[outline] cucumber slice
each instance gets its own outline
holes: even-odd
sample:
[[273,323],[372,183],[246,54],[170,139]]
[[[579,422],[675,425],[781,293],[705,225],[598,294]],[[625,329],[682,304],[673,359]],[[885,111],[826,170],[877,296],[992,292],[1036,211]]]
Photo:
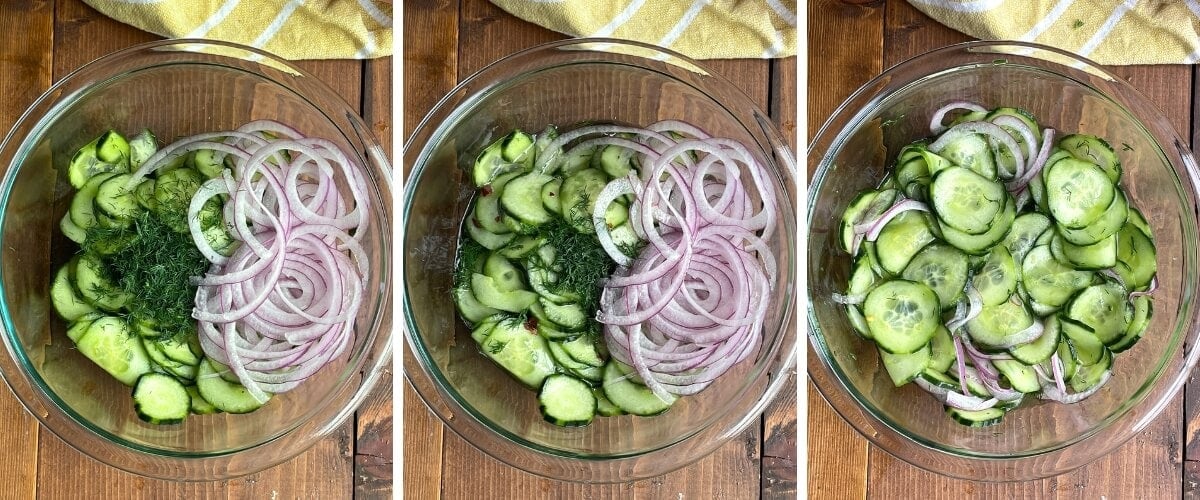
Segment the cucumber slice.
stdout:
[[553,218],[553,213],[546,210],[541,201],[541,189],[554,178],[545,174],[530,172],[515,178],[506,185],[500,198],[500,204],[507,214],[514,217],[527,224],[537,226],[548,222]]
[[157,140],[153,133],[147,129],[143,129],[140,133],[129,140],[130,154],[130,169],[138,169],[146,160],[159,150]]
[[473,211],[474,217],[479,223],[480,228],[492,233],[503,234],[511,232],[505,221],[506,215],[500,206],[500,200],[509,181],[522,175],[521,171],[499,176],[488,185],[480,189],[478,194],[475,198],[475,203]]
[[463,286],[455,287],[452,291],[453,298],[460,315],[470,323],[478,323],[484,319],[500,312],[498,309],[492,308],[484,305],[477,300],[469,286]]
[[76,342],[79,352],[99,366],[123,384],[133,386],[141,376],[151,372],[151,360],[142,343],[140,337],[134,334],[125,321],[117,317],[107,316],[94,321]]
[[605,173],[597,169],[584,169],[564,179],[560,190],[563,217],[571,226],[581,233],[590,234],[595,231],[592,221],[592,214],[597,196],[607,183],[608,179]]
[[65,236],[72,241],[78,244],[83,244],[86,239],[86,231],[78,226],[71,220],[69,211],[60,220],[60,229]]
[[463,224],[466,228],[467,233],[471,239],[489,250],[498,250],[513,241],[518,235],[509,233],[505,234],[501,234],[493,233],[482,228],[482,224],[474,217],[468,217]]
[[940,306],[936,295],[927,285],[905,280],[892,280],[878,286],[867,295],[863,309],[865,313],[867,325],[872,337],[883,350],[895,354],[905,354],[914,352],[929,344],[940,322]]
[[581,335],[569,341],[562,342],[562,347],[565,353],[569,355],[571,359],[590,366],[597,367],[602,367],[604,362],[596,346],[597,339],[590,335]]
[[993,408],[977,411],[971,411],[963,410],[951,407],[947,407],[946,412],[952,419],[961,424],[970,427],[977,428],[990,426],[999,424],[1001,422],[1005,412],[997,408]]
[[1064,309],[1066,317],[1089,327],[1098,340],[1107,345],[1117,344],[1125,334],[1128,324],[1127,312],[1129,307],[1126,301],[1128,294],[1120,284],[1111,283],[1089,286],[1077,294]]
[[121,290],[112,280],[106,267],[98,256],[86,253],[79,256],[75,269],[76,286],[83,298],[91,304],[108,311],[119,311],[133,296]]
[[1113,201],[1116,191],[1115,187],[1103,169],[1093,163],[1072,158],[1066,158],[1057,162],[1043,173],[1049,210],[1058,224],[1071,229],[1081,229],[1098,220]]
[[505,292],[516,290],[525,290],[526,288],[521,278],[524,273],[498,252],[492,252],[485,261],[482,273],[492,278],[498,290]]
[[1060,313],[1058,317],[1061,329],[1071,349],[1072,357],[1082,366],[1094,365],[1100,361],[1107,349],[1096,335],[1091,327],[1064,316]]
[[561,191],[562,179],[555,176],[551,181],[547,182],[541,189],[540,196],[544,208],[555,215],[562,215],[562,208],[560,192]]
[[546,378],[555,372],[555,363],[545,340],[540,335],[532,335],[534,329],[518,318],[511,318],[498,322],[481,346],[481,351],[520,382],[532,389],[539,389]]
[[1061,263],[1052,256],[1049,245],[1035,247],[1025,258],[1022,264],[1023,285],[1032,300],[1051,307],[1061,307],[1073,295],[1090,284],[1095,274],[1091,271],[1077,270]]
[[981,348],[1000,349],[1010,344],[1009,338],[1033,325],[1035,319],[1018,294],[1014,294],[1006,301],[997,305],[983,307],[980,313],[966,323],[966,329],[973,342]]
[[915,255],[919,252],[928,244],[936,240],[929,223],[928,218],[924,213],[916,211],[908,211],[897,216],[887,223],[883,228],[875,241],[875,248],[880,259],[879,263],[884,270],[894,275],[901,273]]
[[643,416],[650,416],[663,413],[671,407],[677,398],[673,397],[666,401],[661,399],[644,386],[635,382],[618,366],[618,362],[611,360],[604,366],[602,386],[604,394],[612,403],[628,413]]
[[1142,291],[1147,290],[1157,271],[1156,252],[1155,246],[1151,239],[1130,223],[1117,234],[1117,262],[1113,269],[1120,276],[1127,287],[1133,291]]
[[1043,214],[1036,212],[1020,214],[1014,220],[1008,233],[1001,244],[1007,248],[1015,262],[1019,263],[1023,261],[1025,256],[1035,245],[1035,241],[1053,225],[1052,221]]
[[197,415],[204,415],[218,413],[221,411],[202,397],[195,385],[189,385],[184,387],[190,396],[190,413]]
[[169,425],[182,423],[188,415],[191,407],[191,397],[184,385],[173,377],[153,372],[142,375],[137,381],[133,393],[133,398],[135,402],[135,410],[141,420],[157,425]]
[[939,325],[931,341],[931,358],[928,369],[934,371],[943,372],[951,368],[954,364],[956,360],[956,351],[952,337],[950,333],[944,325]]
[[266,402],[260,402],[253,397],[245,387],[238,383],[225,380],[219,373],[211,360],[206,359],[199,364],[196,379],[196,385],[198,392],[202,398],[220,411],[236,414],[242,414],[254,411],[261,407]]
[[490,308],[516,313],[520,313],[525,310],[538,299],[537,294],[524,290],[502,290],[493,278],[484,274],[472,273],[471,289],[479,303]]
[[1057,233],[1051,244],[1051,250],[1055,257],[1080,269],[1093,270],[1107,269],[1116,265],[1118,244],[1116,233],[1094,244],[1081,246],[1073,244]]
[[1002,241],[1009,231],[1016,216],[1016,209],[1015,202],[1012,197],[1006,195],[1007,200],[1002,211],[991,224],[987,232],[980,235],[973,235],[959,231],[946,225],[940,227],[943,239],[948,243],[971,255],[983,255],[993,246]]
[[996,360],[992,362],[996,368],[1007,381],[1012,388],[1024,393],[1031,393],[1040,391],[1040,382],[1037,374],[1035,370],[1029,366],[1017,360]]
[[932,359],[932,350],[929,344],[914,352],[907,354],[892,354],[881,349],[880,354],[882,363],[895,386],[899,387],[909,383],[929,367]]
[[1094,135],[1078,134],[1072,134],[1061,138],[1058,143],[1058,147],[1062,148],[1079,160],[1091,162],[1096,165],[1103,171],[1113,184],[1118,183],[1122,174],[1122,169],[1120,161],[1111,145],[1103,139]]
[[957,167],[943,170],[934,176],[930,188],[931,205],[940,220],[951,227],[968,234],[977,235],[987,232],[993,221],[1003,208],[1007,198],[1003,185],[982,176],[966,168]]
[[593,388],[592,391],[597,403],[597,413],[602,416],[609,417],[617,416],[625,414],[624,410],[623,410],[609,400],[601,388]]
[[999,245],[992,248],[985,258],[982,265],[972,279],[972,285],[979,293],[985,306],[999,305],[1009,299],[1016,291],[1018,280],[1018,272],[1015,261],[1005,246]]
[[996,163],[990,145],[984,136],[977,134],[964,134],[959,138],[945,145],[941,150],[933,151],[957,165],[971,170],[983,177],[992,180],[996,180]]
[[52,305],[61,318],[69,322],[75,321],[89,314],[98,312],[74,289],[72,271],[76,265],[74,259],[59,268],[55,275],[50,288],[50,294]]
[[1050,358],[1058,348],[1061,336],[1060,323],[1054,318],[1050,318],[1044,321],[1044,329],[1043,334],[1032,342],[1017,345],[1009,349],[1010,354],[1017,360],[1028,365],[1038,364]]
[[590,424],[597,411],[597,400],[588,384],[580,379],[566,375],[557,374],[547,377],[540,390],[538,398],[541,412],[545,420],[559,426],[582,426]]
[[72,187],[78,190],[83,188],[93,177],[103,174],[129,173],[129,163],[119,161],[111,162],[101,159],[98,155],[98,146],[101,138],[97,138],[78,150],[71,160],[68,166],[68,180]]
[[141,207],[135,198],[133,189],[125,188],[131,176],[127,174],[119,174],[109,178],[99,186],[96,194],[95,203],[100,210],[111,217],[122,219],[132,219],[141,212]]
[[97,192],[101,184],[109,178],[117,174],[107,173],[100,173],[89,178],[84,185],[80,187],[73,197],[68,212],[71,220],[76,226],[86,231],[98,225],[98,220],[94,203]]
[[900,195],[898,191],[893,189],[877,191],[872,189],[859,192],[842,214],[839,237],[843,250],[850,253],[854,237],[853,226],[878,217],[895,203]]
[[581,306],[575,303],[557,304],[544,298],[539,299],[541,308],[545,311],[546,317],[555,324],[561,326],[563,330],[570,331],[580,331],[586,326],[588,317]]
[[1072,229],[1059,224],[1058,229],[1059,233],[1068,241],[1077,245],[1091,245],[1099,242],[1111,235],[1117,233],[1125,224],[1129,213],[1127,199],[1122,190],[1116,188],[1116,194],[1111,204],[1101,217],[1083,229]]
[[[962,296],[968,273],[968,260],[966,255],[958,249],[948,245],[932,243],[918,253],[905,268],[901,276],[907,280],[923,283],[935,292],[943,309],[953,308]],[[856,266],[851,278],[849,294],[865,293],[874,279],[874,275],[870,270],[869,266],[864,263]],[[866,286],[854,284],[856,279],[866,282]]]
[[1109,348],[1113,353],[1120,353],[1132,347],[1142,336],[1148,327],[1152,318],[1153,312],[1153,303],[1149,296],[1142,295],[1137,297],[1133,300],[1133,314],[1123,335],[1120,340],[1110,345]]
[[1067,381],[1072,391],[1077,393],[1089,390],[1101,383],[1111,371],[1113,363],[1113,356],[1106,348],[1102,353],[1101,359],[1093,364],[1080,366],[1074,374]]

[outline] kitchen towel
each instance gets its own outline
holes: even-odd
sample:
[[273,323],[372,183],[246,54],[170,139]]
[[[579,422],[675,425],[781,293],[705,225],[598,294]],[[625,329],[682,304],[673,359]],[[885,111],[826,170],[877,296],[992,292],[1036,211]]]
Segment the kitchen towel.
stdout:
[[790,0],[525,0],[490,0],[496,5],[515,16],[555,31],[578,37],[602,37],[639,41],[667,48],[695,59],[736,58],[777,58],[794,56],[796,52],[796,0]]
[[312,59],[367,59],[387,56],[392,54],[392,34],[391,3],[375,0],[83,0],[89,5],[113,19],[168,38],[198,38],[234,42],[259,48],[289,60]]
[[1200,62],[1200,0],[908,0],[910,4],[941,23],[976,38],[992,40],[1017,40],[1041,43],[1069,51],[1106,65],[1159,64],[1192,64]]

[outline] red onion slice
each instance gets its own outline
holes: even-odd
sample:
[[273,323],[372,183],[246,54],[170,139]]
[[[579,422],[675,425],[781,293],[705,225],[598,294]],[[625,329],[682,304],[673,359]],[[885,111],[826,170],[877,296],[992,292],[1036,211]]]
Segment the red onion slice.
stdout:
[[1053,385],[1043,385],[1040,398],[1054,401],[1065,404],[1075,404],[1093,395],[1101,389],[1109,380],[1112,374],[1111,370],[1106,370],[1101,376],[1100,381],[1094,386],[1083,392],[1071,394],[1068,393],[1064,387]]
[[949,144],[969,134],[979,134],[996,141],[1009,150],[1013,156],[1017,165],[1025,165],[1026,157],[1014,139],[1007,131],[993,123],[976,121],[961,123],[950,128],[928,147],[929,151],[939,154]]
[[967,101],[955,101],[935,110],[930,122],[930,130],[932,134],[940,134],[948,128],[943,124],[945,120],[946,115],[953,111],[960,110],[965,110],[973,112],[986,112],[987,109],[975,103]]
[[893,219],[902,213],[913,210],[925,212],[930,212],[928,206],[921,202],[910,199],[906,199],[894,205],[882,214],[872,225],[866,233],[866,241],[875,241],[882,229]]

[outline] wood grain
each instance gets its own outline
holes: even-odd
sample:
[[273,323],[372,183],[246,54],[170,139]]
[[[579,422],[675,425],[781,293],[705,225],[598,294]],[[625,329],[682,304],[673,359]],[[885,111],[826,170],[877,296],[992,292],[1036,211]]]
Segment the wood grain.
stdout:
[[[793,369],[787,384],[782,388],[777,400],[765,411],[763,417],[761,471],[762,497],[766,499],[780,499],[795,498],[797,494],[797,440],[798,436],[797,413],[797,370]],[[797,58],[770,61],[770,91],[765,108],[798,159],[799,153],[797,148],[798,140],[796,127],[798,94],[796,90]]]
[[[1198,491],[1195,478],[1200,477],[1200,468],[1183,462],[1183,401],[1173,402],[1149,428],[1121,448],[1092,464],[1059,477],[1027,483],[993,484],[960,481],[929,473],[901,461],[877,448],[869,447],[867,477],[829,478],[844,473],[847,458],[825,438],[830,428],[846,427],[822,400],[810,402],[810,480],[817,479],[809,486],[814,498],[830,495],[857,499],[858,494],[842,494],[865,487],[867,498],[909,498],[1174,498]],[[886,68],[932,49],[967,40],[966,36],[936,23],[902,1],[892,1],[883,6],[882,67]],[[1178,66],[1112,68],[1148,96],[1170,119],[1178,130],[1191,131],[1193,72],[1191,68]],[[845,49],[866,57],[877,50],[878,41],[855,36],[854,43],[846,40],[845,20],[832,5],[830,9],[810,10],[810,54],[825,54],[831,45],[858,43]],[[810,88],[810,119],[823,120],[832,110],[831,106],[813,97],[815,88],[823,85],[814,81]],[[1188,410],[1194,424],[1188,424],[1188,437],[1200,433],[1200,411]],[[809,63],[824,68],[840,66],[815,56]],[[1194,389],[1191,384],[1187,397],[1189,403],[1200,397],[1200,389]],[[864,447],[866,441],[856,435],[853,441]],[[851,459],[855,472],[863,461]],[[878,5],[857,8],[880,9]],[[1184,486],[1189,477],[1192,486]]]
[[[403,50],[403,74],[407,83],[403,87],[404,113],[402,117],[402,133],[406,141],[424,116],[443,95],[449,92],[458,81],[458,46],[459,6],[457,0],[421,0],[405,3]],[[427,408],[407,381],[403,381],[402,391],[403,435],[403,470],[404,498],[416,500],[437,500],[441,498],[443,437],[444,427],[439,419]],[[409,162],[401,161],[402,175],[407,178]]]
[[[0,82],[0,130],[9,130],[23,112],[51,82],[54,32],[54,1],[39,1],[35,2],[0,2],[0,26],[22,26],[20,30],[6,30],[0,33],[0,74],[4,75]],[[38,461],[29,459],[38,455],[40,424],[25,409],[6,386],[0,392],[0,438],[0,448],[9,459],[0,469],[0,483],[6,486],[0,496],[17,499],[31,499],[36,497]]]
[[[874,4],[867,5],[851,4],[835,0],[818,0],[809,3],[808,113],[807,137],[811,140],[828,117],[857,88],[882,71],[884,10],[882,5]],[[810,498],[865,498],[868,454],[867,442],[835,413],[809,381],[806,439],[809,443],[807,480]],[[807,173],[811,177],[813,164]]]
[[[354,457],[354,498],[359,499],[390,499],[394,497],[393,476],[393,441],[395,433],[393,422],[393,369],[380,376],[379,382],[370,396],[356,413],[355,424],[356,443]],[[361,112],[365,122],[381,144],[387,158],[393,158],[392,128],[393,124],[392,95],[393,80],[393,57],[362,62]],[[398,191],[400,176],[393,174],[393,192]]]

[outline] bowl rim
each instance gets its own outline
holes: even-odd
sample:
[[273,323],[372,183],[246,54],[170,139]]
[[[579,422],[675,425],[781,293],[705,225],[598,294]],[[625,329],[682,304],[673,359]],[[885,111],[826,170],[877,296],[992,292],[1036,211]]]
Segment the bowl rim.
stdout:
[[[367,194],[378,198],[381,204],[374,219],[385,251],[381,256],[381,297],[376,311],[368,317],[370,325],[358,361],[350,363],[331,388],[326,403],[310,411],[308,416],[262,441],[230,449],[196,453],[154,447],[130,441],[90,423],[55,393],[36,370],[28,371],[28,357],[12,337],[17,334],[8,305],[0,302],[0,334],[7,356],[0,356],[0,374],[17,400],[43,426],[69,446],[105,465],[146,477],[183,481],[203,481],[227,479],[255,473],[294,458],[341,426],[372,393],[382,374],[389,373],[393,344],[391,325],[393,261],[391,250],[392,218],[390,207],[392,188],[391,166],[377,138],[354,109],[326,83],[278,56],[257,48],[231,42],[202,39],[162,39],[128,46],[86,62],[57,80],[25,109],[0,142],[0,155],[7,157],[0,180],[0,206],[8,206],[19,164],[31,155],[30,139],[43,136],[48,126],[92,87],[104,86],[126,75],[167,66],[189,65],[218,66],[250,74],[289,90],[312,106],[324,119],[336,124],[334,117],[344,118],[353,130],[340,130],[349,142],[360,141],[365,149],[352,151],[366,177],[374,181]],[[261,66],[301,80],[330,99],[326,105],[316,104],[309,95],[271,75],[262,73]],[[162,52],[178,58],[170,61],[137,62],[114,74],[105,67],[110,62]],[[264,452],[270,459],[247,462],[237,458],[249,451]],[[95,78],[70,94],[60,92],[85,76]],[[330,403],[349,394],[345,407],[334,408]],[[0,229],[7,219],[5,210],[0,210]],[[7,293],[0,280],[0,298]],[[254,64],[252,68],[235,63]]]
[[[790,378],[794,377],[798,348],[797,303],[795,290],[787,289],[782,309],[779,341],[763,354],[768,359],[782,358],[782,364],[773,367],[767,361],[758,377],[769,379],[762,396],[757,399],[748,414],[735,419],[729,430],[721,432],[697,452],[683,446],[694,438],[711,436],[715,428],[727,423],[732,416],[724,414],[715,416],[704,426],[668,444],[644,451],[610,455],[582,455],[544,447],[484,422],[473,408],[465,407],[456,397],[448,397],[438,370],[431,370],[410,311],[409,295],[406,287],[402,292],[401,307],[404,318],[404,374],[425,404],[445,425],[476,449],[509,465],[543,477],[564,480],[539,466],[539,460],[523,460],[519,454],[498,453],[494,445],[477,443],[460,429],[452,413],[470,414],[470,426],[490,437],[498,436],[517,446],[521,453],[529,453],[541,459],[564,460],[573,463],[609,463],[625,469],[626,463],[656,459],[682,448],[691,451],[685,459],[672,464],[660,459],[653,467],[637,470],[633,476],[591,477],[570,478],[582,482],[619,482],[662,474],[690,464],[714,451],[718,446],[738,434],[759,417]],[[506,82],[501,80],[462,98],[463,93],[512,61],[537,53],[558,50],[573,50],[649,59],[643,52],[652,54],[669,64],[712,78],[751,111],[746,115],[757,118],[756,123],[740,123],[749,131],[756,124],[773,148],[763,149],[764,157],[780,171],[778,180],[795,182],[798,176],[793,154],[774,125],[743,91],[719,74],[704,69],[702,64],[666,48],[634,41],[606,38],[575,38],[547,42],[511,53],[488,64],[464,79],[435,103],[414,129],[404,148],[404,161],[413,165],[410,179],[423,172],[429,148],[442,135],[445,123],[456,123],[457,110],[468,108]],[[402,200],[401,220],[408,219],[415,183],[407,182]],[[789,243],[791,269],[798,267],[796,241]],[[513,79],[547,69],[545,64],[525,69]],[[434,123],[440,112],[447,109],[451,112],[448,118],[440,123]],[[783,189],[781,199],[799,205],[787,191]],[[793,161],[771,162],[770,152]],[[401,280],[405,274],[405,252],[401,250]],[[401,224],[401,242],[406,238],[408,224]],[[632,53],[609,50],[610,46],[637,51]],[[410,357],[420,370],[408,370]],[[575,64],[594,64],[606,62],[589,61]],[[794,228],[798,221],[789,219]],[[679,81],[675,76],[664,76]]]
[[[836,364],[830,362],[818,321],[814,314],[814,295],[811,279],[806,297],[808,302],[808,346],[817,355],[809,357],[808,373],[818,391],[829,406],[861,435],[893,456],[919,468],[949,477],[994,482],[1044,478],[1078,468],[1106,455],[1136,435],[1157,416],[1182,388],[1187,377],[1176,376],[1156,400],[1150,400],[1151,394],[1172,376],[1166,369],[1183,348],[1185,352],[1182,374],[1190,372],[1200,359],[1200,347],[1186,344],[1186,336],[1195,331],[1199,311],[1193,306],[1190,314],[1181,314],[1176,329],[1173,354],[1160,360],[1158,372],[1137,394],[1137,399],[1114,417],[1106,418],[1102,425],[1067,442],[1048,449],[1016,456],[994,456],[953,453],[915,438],[897,428],[895,424],[860,402],[856,391],[848,386]],[[926,78],[968,67],[983,67],[986,61],[966,62],[952,67],[942,64],[934,72],[884,91],[884,86],[897,73],[920,61],[936,59],[940,54],[977,52],[981,57],[997,57],[991,63],[1009,64],[1004,55],[1030,58],[1054,66],[1050,71],[1090,89],[1127,112],[1155,144],[1158,155],[1194,193],[1200,192],[1200,171],[1190,150],[1158,109],[1139,90],[1087,58],[1056,48],[1036,43],[1016,41],[980,41],[976,40],[939,47],[907,59],[886,69],[858,88],[832,112],[809,144],[808,160],[810,167],[816,165],[810,186],[820,187],[829,171],[832,152],[844,145],[846,132],[860,125],[872,106],[851,107],[861,101],[876,104]],[[1092,442],[1113,431],[1117,422],[1131,415],[1134,409],[1151,405],[1148,413],[1132,424],[1130,431],[1106,442],[1093,457],[1070,457],[1069,463],[1018,477],[981,477],[974,465],[990,462],[1029,463],[1033,459],[1059,458],[1074,445],[1086,441]],[[1129,112],[1131,107],[1115,100],[1108,94],[1065,73],[1068,68],[1084,72],[1121,88],[1133,104],[1151,104],[1138,109],[1148,109],[1148,120]],[[810,191],[805,217],[810,221],[816,209],[816,191]],[[931,454],[919,451],[933,452],[940,458],[962,463],[946,465],[925,459]],[[882,439],[880,430],[900,437],[895,443]],[[1147,122],[1152,120],[1167,125],[1150,127]],[[1174,161],[1168,151],[1179,154],[1181,162]],[[905,444],[916,445],[917,451],[906,449]],[[1193,325],[1191,332],[1184,328],[1190,321]]]

